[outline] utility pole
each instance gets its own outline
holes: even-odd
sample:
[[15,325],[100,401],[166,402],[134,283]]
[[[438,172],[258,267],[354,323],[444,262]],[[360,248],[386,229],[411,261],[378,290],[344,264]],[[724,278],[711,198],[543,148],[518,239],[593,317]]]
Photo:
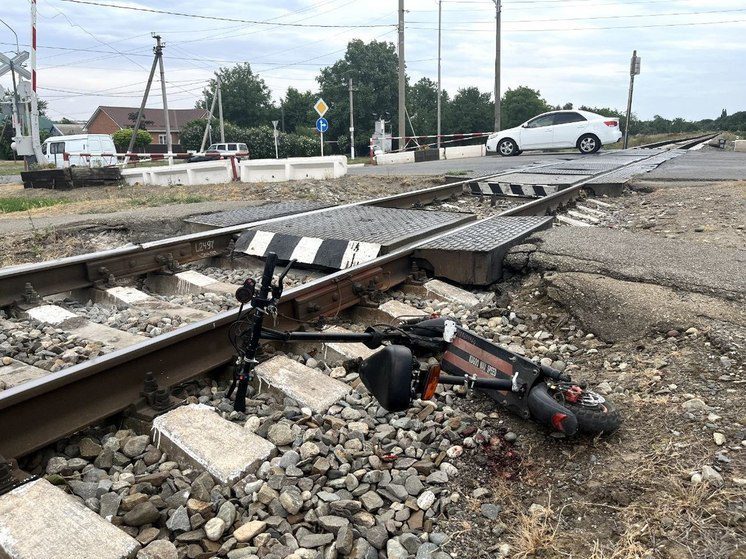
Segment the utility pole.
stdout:
[[37,93],[36,56],[37,44],[37,35],[36,31],[37,11],[37,0],[31,0],[31,18],[32,44],[30,56],[31,82],[31,87],[32,91],[30,96],[31,106],[30,128],[35,160],[37,164],[45,164],[47,161],[45,156],[42,152],[40,139],[39,122],[39,115]]
[[437,79],[437,136],[436,140],[437,144],[436,146],[439,151],[441,145],[441,90],[442,86],[441,81],[441,33],[442,11],[442,0],[438,0],[438,56]]
[[626,115],[624,142],[624,149],[627,149],[629,137],[629,125],[631,118],[631,111],[633,95],[634,81],[635,75],[640,75],[640,58],[638,57],[634,49],[630,67],[630,82]]
[[218,79],[213,96],[210,107],[206,125],[201,144],[200,152],[204,152],[207,139],[210,128],[216,102],[218,95],[217,96],[218,89],[219,77]]
[[405,67],[404,44],[404,0],[399,0],[398,5],[398,59],[399,63],[398,70],[398,122],[399,148],[402,149],[406,146],[404,139],[406,135],[405,102]]
[[219,118],[220,128],[221,142],[224,143],[225,141],[225,133],[223,113],[222,95],[221,88],[221,81],[219,76],[217,76],[217,94],[219,110]]
[[494,91],[495,105],[494,128],[495,132],[500,131],[501,127],[501,40],[501,0],[493,0],[496,8],[496,34],[495,57],[495,80]]
[[155,47],[154,48],[154,52],[155,54],[147,83],[138,112],[133,132],[127,151],[125,155],[124,164],[125,166],[129,161],[129,154],[132,153],[139,128],[141,123],[144,110],[147,101],[154,76],[155,70],[159,60],[162,51]]
[[349,130],[350,134],[350,154],[351,160],[355,158],[354,130],[354,121],[353,98],[353,81],[351,77],[348,80],[349,97],[350,113],[350,126]]
[[[168,108],[167,99],[165,76],[162,52],[161,35],[155,35],[156,43],[156,54],[159,64],[161,84],[165,128],[167,140],[167,153],[172,154],[172,141]],[[168,159],[170,165],[173,163],[173,159],[170,155]]]

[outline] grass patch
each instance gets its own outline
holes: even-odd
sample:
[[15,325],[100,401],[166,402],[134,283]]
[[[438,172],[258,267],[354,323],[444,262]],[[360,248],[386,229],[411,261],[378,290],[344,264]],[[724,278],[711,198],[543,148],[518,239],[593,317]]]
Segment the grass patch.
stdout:
[[5,161],[0,161],[0,175],[17,175],[21,173],[24,169],[24,161]]
[[67,203],[68,200],[56,198],[0,198],[0,213],[7,213],[23,211],[31,209],[47,207]]
[[137,207],[152,207],[171,204],[188,204],[209,201],[209,197],[191,194],[168,193],[170,194],[156,194],[151,196],[132,198],[128,200],[129,205]]
[[365,156],[359,156],[352,159],[348,157],[347,158],[347,163],[350,164],[360,164],[360,163],[368,165],[371,163],[371,159],[369,155]]

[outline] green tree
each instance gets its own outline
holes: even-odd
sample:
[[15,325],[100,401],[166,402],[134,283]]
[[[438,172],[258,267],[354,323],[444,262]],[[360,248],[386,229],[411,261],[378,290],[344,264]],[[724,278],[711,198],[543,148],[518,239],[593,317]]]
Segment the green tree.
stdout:
[[[245,62],[226,68],[221,67],[218,72],[221,82],[221,91],[224,119],[236,125],[246,127],[264,124],[271,120],[273,107],[271,101],[270,91],[263,80],[253,73],[249,63]],[[216,79],[211,79],[208,86],[203,92],[203,99],[197,102],[197,107],[209,109],[216,84]]]
[[315,94],[310,91],[302,92],[291,86],[287,90],[285,96],[281,101],[282,107],[284,112],[285,132],[294,132],[300,128],[312,129],[318,116],[313,107],[318,98],[318,94]]
[[[428,78],[423,77],[418,81],[408,88],[406,99],[410,114],[411,124],[414,130],[417,135],[431,135],[437,133],[437,84]],[[442,117],[446,106],[442,103],[441,110]]]
[[[197,119],[188,122],[182,126],[180,136],[180,142],[183,147],[188,150],[199,150],[200,148],[207,120],[205,119]],[[239,127],[229,122],[225,122],[224,125],[226,141],[234,142],[238,141]],[[219,131],[220,131],[218,119],[212,119],[212,143],[216,143],[220,140]],[[205,148],[209,147],[210,139],[209,135]]]
[[[125,128],[117,131],[112,134],[112,138],[116,147],[118,152],[123,153],[128,147],[134,130],[131,128]],[[150,133],[144,130],[138,130],[134,146],[135,150],[146,147],[151,144],[152,138]]]
[[494,104],[489,93],[481,93],[477,87],[460,88],[447,107],[448,119],[448,133],[469,132],[483,132],[492,131],[494,127]]
[[374,129],[374,115],[380,116],[387,115],[386,119],[396,122],[397,118],[396,108],[398,99],[397,78],[398,60],[393,43],[374,41],[366,44],[362,40],[356,39],[349,42],[343,59],[323,69],[317,78],[322,96],[330,107],[327,117],[330,123],[329,138],[349,135],[349,104],[348,79],[352,78],[355,89],[354,98],[354,112],[356,148],[366,151]]
[[551,106],[542,98],[540,92],[525,86],[520,86],[514,89],[508,89],[504,94],[501,101],[501,123],[503,129],[515,127],[535,116],[544,112],[551,110]]

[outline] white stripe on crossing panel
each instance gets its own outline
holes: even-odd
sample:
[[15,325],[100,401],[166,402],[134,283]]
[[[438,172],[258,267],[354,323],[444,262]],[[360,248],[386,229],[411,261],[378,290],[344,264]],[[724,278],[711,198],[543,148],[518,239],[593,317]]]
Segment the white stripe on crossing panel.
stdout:
[[381,249],[381,245],[373,243],[350,241],[344,254],[340,265],[340,269],[345,269],[371,260],[377,257]]
[[265,253],[270,243],[274,237],[274,233],[265,231],[257,231],[249,245],[245,251],[246,254],[257,256],[264,256]]
[[324,239],[308,237],[303,237],[294,249],[291,256],[291,260],[294,259],[301,263],[313,264],[317,253]]

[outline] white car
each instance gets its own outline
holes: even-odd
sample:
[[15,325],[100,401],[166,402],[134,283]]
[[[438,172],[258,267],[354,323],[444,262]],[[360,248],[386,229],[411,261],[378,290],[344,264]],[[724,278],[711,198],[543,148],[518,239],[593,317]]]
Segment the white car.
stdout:
[[489,136],[486,145],[487,152],[496,152],[503,156],[519,155],[523,150],[544,149],[576,148],[583,154],[591,154],[597,152],[601,146],[618,142],[622,137],[618,118],[612,118],[581,110],[565,110],[545,113],[531,119],[517,127],[494,133]]

